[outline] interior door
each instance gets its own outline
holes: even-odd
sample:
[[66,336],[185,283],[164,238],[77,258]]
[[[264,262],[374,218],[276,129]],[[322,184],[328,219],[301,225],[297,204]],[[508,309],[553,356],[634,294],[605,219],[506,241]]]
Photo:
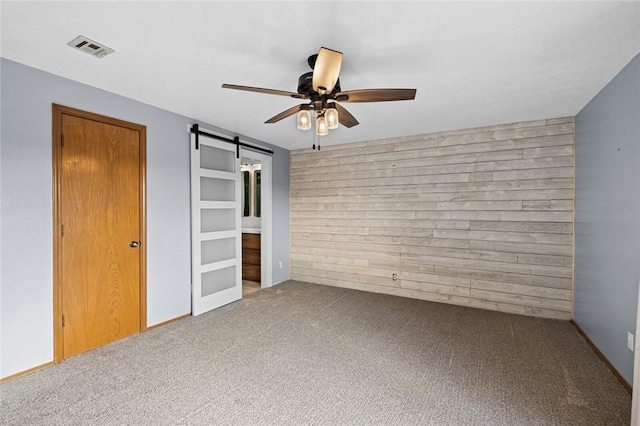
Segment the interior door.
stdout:
[[54,120],[61,120],[60,151],[57,204],[60,229],[55,259],[59,264],[62,316],[62,355],[63,359],[139,332],[141,328],[141,269],[142,258],[140,245],[143,233],[141,226],[143,187],[141,179],[143,140],[140,129],[132,129],[100,121],[99,116],[94,119],[63,113],[57,119],[54,112]]
[[196,136],[192,133],[191,148],[192,239],[192,314],[195,316],[242,298],[241,266],[241,185],[240,162],[234,145],[203,136],[198,136],[198,146],[196,147]]

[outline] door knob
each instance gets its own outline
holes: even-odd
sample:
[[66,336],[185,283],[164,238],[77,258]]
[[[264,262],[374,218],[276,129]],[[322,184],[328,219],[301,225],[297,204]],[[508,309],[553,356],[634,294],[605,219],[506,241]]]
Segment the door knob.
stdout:
[[134,248],[139,247],[140,243],[139,241],[131,241],[129,245],[130,245],[130,247]]

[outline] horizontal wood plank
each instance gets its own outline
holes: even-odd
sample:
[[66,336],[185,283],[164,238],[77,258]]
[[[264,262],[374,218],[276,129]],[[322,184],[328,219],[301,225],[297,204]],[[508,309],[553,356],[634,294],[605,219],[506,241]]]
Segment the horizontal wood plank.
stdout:
[[569,312],[515,304],[500,302],[490,301],[468,297],[460,297],[458,296],[390,286],[358,283],[347,280],[335,280],[309,276],[296,273],[292,273],[292,279],[314,283],[357,290],[386,294],[436,302],[445,303],[461,306],[491,310],[509,313],[532,316],[563,320],[568,320],[572,317]]
[[319,151],[308,149],[292,151],[290,156],[291,234],[292,278],[322,284],[520,314],[562,319],[570,319],[572,299],[574,160],[574,123],[571,117],[525,122],[328,146]]

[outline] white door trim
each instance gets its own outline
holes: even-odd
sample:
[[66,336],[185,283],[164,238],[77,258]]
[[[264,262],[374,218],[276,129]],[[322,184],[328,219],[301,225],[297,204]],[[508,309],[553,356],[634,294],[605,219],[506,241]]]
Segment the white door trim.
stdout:
[[631,425],[633,426],[640,425],[640,391],[636,392],[640,385],[640,343],[639,345],[638,340],[640,329],[640,281],[639,284],[639,293],[637,313],[636,321],[634,361],[633,387],[632,398],[632,410]]
[[272,207],[272,177],[273,173],[272,160],[271,156],[248,149],[242,148],[240,154],[244,157],[260,161],[261,165],[261,265],[261,288],[267,288],[273,286],[273,239],[272,226],[273,222]]

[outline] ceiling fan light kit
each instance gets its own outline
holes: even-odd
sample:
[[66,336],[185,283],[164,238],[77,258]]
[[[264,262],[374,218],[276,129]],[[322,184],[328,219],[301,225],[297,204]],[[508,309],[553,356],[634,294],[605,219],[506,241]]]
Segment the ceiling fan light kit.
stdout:
[[316,122],[316,134],[320,136],[323,136],[328,135],[329,131],[326,120],[324,115],[321,115],[317,117]]
[[326,121],[328,130],[332,130],[338,128],[339,124],[339,115],[334,103],[329,103],[326,109],[324,114]]
[[374,102],[408,100],[415,99],[416,89],[396,89],[392,88],[372,89],[363,89],[348,91],[341,91],[339,76],[343,53],[334,50],[322,47],[318,53],[309,57],[308,62],[313,71],[303,74],[298,81],[297,93],[256,87],[227,84],[222,84],[223,88],[284,96],[299,99],[308,100],[308,103],[295,106],[276,115],[265,122],[265,124],[275,123],[297,113],[297,128],[301,130],[309,130],[312,126],[312,118],[311,110],[315,111],[315,133],[320,136],[328,135],[330,129],[336,129],[341,124],[348,128],[359,124],[355,117],[337,102]]
[[311,129],[311,115],[310,110],[305,108],[306,109],[302,109],[298,112],[297,121],[297,128],[300,130],[307,130]]

